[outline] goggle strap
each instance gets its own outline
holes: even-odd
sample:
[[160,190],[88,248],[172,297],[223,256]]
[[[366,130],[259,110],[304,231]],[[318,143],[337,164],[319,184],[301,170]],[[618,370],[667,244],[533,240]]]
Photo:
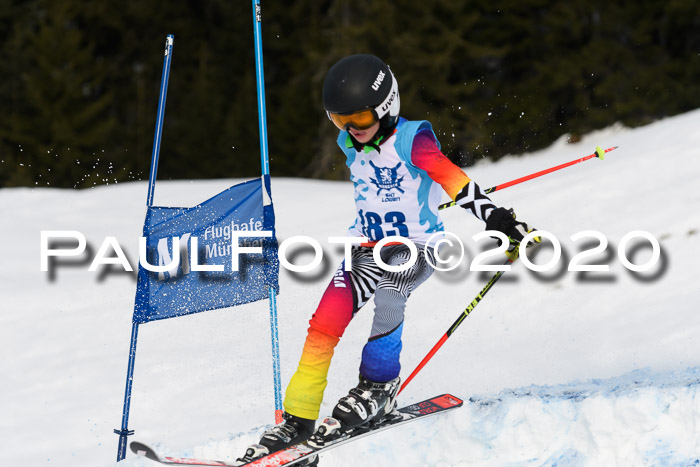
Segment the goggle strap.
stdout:
[[375,116],[379,120],[387,114],[391,108],[395,100],[398,99],[398,85],[393,73],[389,70],[392,80],[392,84],[391,89],[385,100],[374,109]]

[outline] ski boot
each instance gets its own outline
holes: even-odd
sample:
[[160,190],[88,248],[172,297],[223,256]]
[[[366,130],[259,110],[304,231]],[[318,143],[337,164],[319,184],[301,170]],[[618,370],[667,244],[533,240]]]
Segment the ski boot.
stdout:
[[345,430],[350,429],[379,420],[394,410],[396,403],[396,398],[400,385],[400,377],[387,382],[374,382],[360,376],[359,384],[350,390],[348,395],[339,400],[332,413],[332,418],[338,421]]
[[[285,412],[283,415],[284,422],[269,429],[263,434],[258,444],[254,444],[248,447],[245,456],[236,460],[242,465],[246,463],[296,444],[298,444],[306,440],[314,433],[315,421],[294,416]],[[301,466],[305,466],[314,467],[318,465],[318,456],[312,456],[306,461],[297,464]]]
[[333,410],[332,415],[323,420],[316,431],[308,440],[308,444],[314,447],[319,448],[338,442],[347,437],[357,428],[371,425],[385,419],[395,408],[400,378],[382,383],[373,382],[361,376],[358,386],[350,390],[348,395],[340,399]]

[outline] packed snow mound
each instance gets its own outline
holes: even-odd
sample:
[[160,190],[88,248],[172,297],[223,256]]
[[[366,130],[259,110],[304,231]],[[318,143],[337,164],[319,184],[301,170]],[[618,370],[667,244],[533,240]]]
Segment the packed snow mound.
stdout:
[[552,386],[532,386],[500,392],[497,396],[473,396],[467,406],[468,414],[458,414],[455,420],[456,429],[461,432],[461,443],[465,457],[447,465],[600,465],[630,465],[700,465],[700,367],[687,370],[664,374],[653,374],[647,371],[635,371],[618,378]]
[[[689,368],[682,371],[660,374],[641,369],[615,378],[556,385],[535,385],[502,391],[496,395],[475,395],[466,400],[464,406],[451,413],[418,421],[369,436],[322,454],[322,467],[380,466],[397,465],[416,467],[481,466],[681,466],[700,465],[700,368]],[[239,434],[192,449],[181,450],[160,445],[156,447],[164,454],[234,461],[236,453],[243,452],[245,444],[257,438],[264,431],[262,426],[249,433]],[[150,461],[131,459],[118,465],[122,467],[148,467]]]

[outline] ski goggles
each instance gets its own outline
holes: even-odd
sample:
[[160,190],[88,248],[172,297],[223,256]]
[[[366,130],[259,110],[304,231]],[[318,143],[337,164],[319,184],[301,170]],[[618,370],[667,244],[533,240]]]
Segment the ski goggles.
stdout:
[[359,111],[350,114],[344,115],[332,112],[327,112],[329,119],[341,130],[346,131],[348,127],[352,127],[358,130],[364,130],[373,126],[378,120],[376,113],[373,109],[367,109]]
[[398,85],[393,73],[389,72],[391,76],[392,82],[390,91],[383,101],[373,108],[366,108],[352,113],[342,114],[330,111],[326,111],[329,118],[340,130],[347,131],[348,127],[352,127],[358,130],[365,130],[371,127],[387,114],[394,110],[395,115],[398,115],[399,101]]

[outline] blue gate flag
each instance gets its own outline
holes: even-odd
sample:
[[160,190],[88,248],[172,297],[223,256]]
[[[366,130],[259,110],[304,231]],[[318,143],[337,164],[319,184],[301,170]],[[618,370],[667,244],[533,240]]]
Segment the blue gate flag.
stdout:
[[[233,186],[196,206],[189,208],[163,207],[148,207],[143,232],[149,264],[155,266],[170,264],[173,257],[173,236],[179,239],[180,262],[178,267],[165,272],[151,272],[146,270],[140,261],[133,322],[141,323],[243,304],[270,297],[270,286],[279,293],[279,263],[274,225],[274,211],[271,199],[269,174],[259,178]],[[232,267],[232,241],[236,241],[235,232],[241,236],[237,244],[243,247],[262,247],[262,254],[244,252],[239,257],[237,272]],[[199,265],[211,266],[222,265],[224,271],[191,271],[192,237],[197,237],[197,260]],[[244,236],[250,230],[272,232],[270,237]]]

